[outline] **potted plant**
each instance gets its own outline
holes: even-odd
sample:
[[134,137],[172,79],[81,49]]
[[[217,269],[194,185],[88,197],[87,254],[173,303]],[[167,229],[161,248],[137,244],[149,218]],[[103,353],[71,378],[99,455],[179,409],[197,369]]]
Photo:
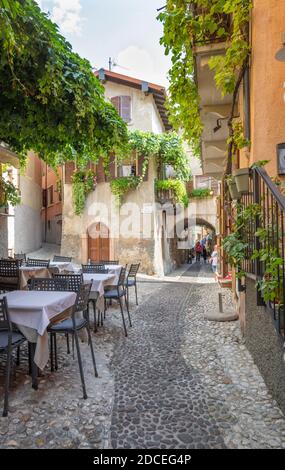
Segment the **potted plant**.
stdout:
[[242,194],[245,194],[249,192],[249,168],[242,168],[233,171],[233,176],[234,176],[238,192]]
[[226,178],[226,182],[228,186],[231,198],[234,200],[235,200],[239,199],[241,195],[238,191],[236,183],[234,178],[232,175],[228,175]]

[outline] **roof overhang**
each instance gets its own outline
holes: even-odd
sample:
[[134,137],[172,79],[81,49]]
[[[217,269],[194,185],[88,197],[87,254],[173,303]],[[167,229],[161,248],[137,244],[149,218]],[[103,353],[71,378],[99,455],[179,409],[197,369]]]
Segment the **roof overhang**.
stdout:
[[157,109],[166,131],[173,129],[169,122],[168,117],[168,113],[165,105],[166,101],[166,92],[165,88],[159,85],[155,84],[131,77],[106,70],[102,68],[94,73],[95,75],[102,83],[106,83],[108,81],[140,90],[147,95],[148,94],[152,94]]
[[9,164],[13,166],[14,167],[19,169],[20,167],[19,157],[6,146],[5,144],[1,143],[0,144],[0,164]]
[[[214,177],[219,180],[222,179],[227,163],[227,140],[229,135],[228,120],[230,116],[232,107],[232,95],[227,95],[223,96],[217,88],[214,77],[214,73],[209,66],[209,59],[216,55],[225,55],[226,43],[215,43],[201,46],[195,46],[193,49],[195,60],[195,78],[197,83],[200,100],[200,115],[204,127],[202,137],[202,143],[201,147],[202,151],[202,166],[203,174]],[[219,118],[219,126],[216,125]]]

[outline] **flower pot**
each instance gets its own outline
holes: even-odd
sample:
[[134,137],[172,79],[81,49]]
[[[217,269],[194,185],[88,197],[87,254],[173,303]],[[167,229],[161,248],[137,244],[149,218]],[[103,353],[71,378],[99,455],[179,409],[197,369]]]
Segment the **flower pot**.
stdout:
[[238,191],[237,189],[236,182],[234,181],[230,181],[226,184],[228,184],[229,191],[232,199],[235,200],[239,199],[241,195]]
[[249,192],[249,168],[243,168],[241,169],[235,170],[233,173],[235,180],[238,192],[242,194],[245,194]]

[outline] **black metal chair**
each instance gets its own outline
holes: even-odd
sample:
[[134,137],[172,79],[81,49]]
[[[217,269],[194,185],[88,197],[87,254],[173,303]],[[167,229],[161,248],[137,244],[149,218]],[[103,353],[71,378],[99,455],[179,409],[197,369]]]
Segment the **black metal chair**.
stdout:
[[100,260],[99,263],[105,266],[106,265],[117,265],[119,264],[119,260]]
[[11,371],[12,359],[12,353],[14,349],[18,349],[26,340],[26,339],[19,331],[15,329],[10,319],[6,296],[2,299],[0,299],[0,353],[6,354],[5,381],[4,399],[3,416],[4,417],[8,416],[9,398],[9,391]]
[[[87,284],[82,284],[78,292],[76,301],[71,318],[65,320],[57,324],[50,325],[48,329],[51,335],[51,344],[56,344],[55,340],[56,334],[71,334],[75,341],[80,374],[83,392],[83,398],[87,399],[86,387],[79,343],[78,332],[84,328],[87,330],[89,344],[91,351],[92,360],[93,364],[95,377],[98,377],[95,356],[92,341],[90,329],[88,309],[88,304],[91,286],[91,282]],[[76,318],[76,313],[83,312],[83,318]],[[56,370],[57,368],[57,352],[55,346],[55,358]],[[51,348],[51,363],[53,360],[53,348]]]
[[68,291],[68,281],[67,279],[55,278],[32,278],[29,287],[30,290],[43,291]]
[[85,273],[97,273],[106,274],[108,273],[108,269],[105,268],[105,265],[101,264],[89,264],[87,265],[82,265],[82,272]]
[[[59,274],[55,273],[54,275],[53,273],[53,278],[65,281],[67,281],[67,287],[65,290],[72,292],[78,293],[82,284],[83,284],[83,274]],[[67,353],[70,354],[69,336],[70,335],[66,334],[67,348]]]
[[67,280],[68,282],[68,287],[66,290],[73,292],[78,292],[80,288],[83,283],[83,277],[82,273],[80,274],[54,274],[53,277],[54,279],[58,279]]
[[128,304],[129,302],[129,288],[131,287],[135,287],[136,303],[137,306],[138,304],[137,285],[137,281],[136,277],[140,266],[140,263],[136,264],[131,264],[130,268],[127,275],[126,282],[127,296]]
[[119,303],[122,317],[124,330],[125,332],[125,336],[128,336],[126,326],[123,310],[123,307],[122,298],[124,298],[129,320],[129,323],[130,327],[132,326],[127,298],[126,279],[126,268],[122,266],[120,273],[118,282],[116,286],[109,290],[104,293],[105,306],[105,310],[104,313],[106,312],[107,306],[106,308],[107,302],[107,300],[117,300]]
[[20,261],[11,259],[7,260],[0,260],[0,292],[7,292],[19,289],[20,279],[19,275],[19,271]]
[[53,262],[72,262],[72,257],[61,256],[59,255],[54,255],[53,260]]
[[28,258],[26,265],[29,267],[42,267],[49,268],[50,260],[44,260]]

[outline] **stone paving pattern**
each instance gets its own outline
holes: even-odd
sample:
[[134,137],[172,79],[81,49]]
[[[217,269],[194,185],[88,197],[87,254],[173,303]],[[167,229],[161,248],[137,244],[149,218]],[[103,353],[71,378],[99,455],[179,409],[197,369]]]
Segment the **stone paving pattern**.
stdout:
[[[133,326],[127,339],[123,336],[119,309],[115,305],[108,311],[104,326],[93,337],[98,363],[99,379],[93,377],[89,348],[85,343],[81,344],[87,387],[88,399],[83,401],[76,359],[66,354],[65,340],[59,341],[59,371],[51,374],[47,368],[42,375],[38,392],[32,391],[30,378],[27,374],[27,357],[23,348],[21,366],[17,368],[10,397],[10,413],[8,418],[0,418],[0,448],[171,448],[285,448],[285,418],[268,392],[263,380],[243,342],[237,322],[227,323],[214,323],[204,319],[204,312],[217,308],[217,296],[218,288],[208,266],[194,265],[180,278],[173,276],[158,282],[144,280],[139,285],[140,306],[136,308],[133,294],[131,298],[131,307]],[[3,399],[3,364],[0,360],[0,407]]]

